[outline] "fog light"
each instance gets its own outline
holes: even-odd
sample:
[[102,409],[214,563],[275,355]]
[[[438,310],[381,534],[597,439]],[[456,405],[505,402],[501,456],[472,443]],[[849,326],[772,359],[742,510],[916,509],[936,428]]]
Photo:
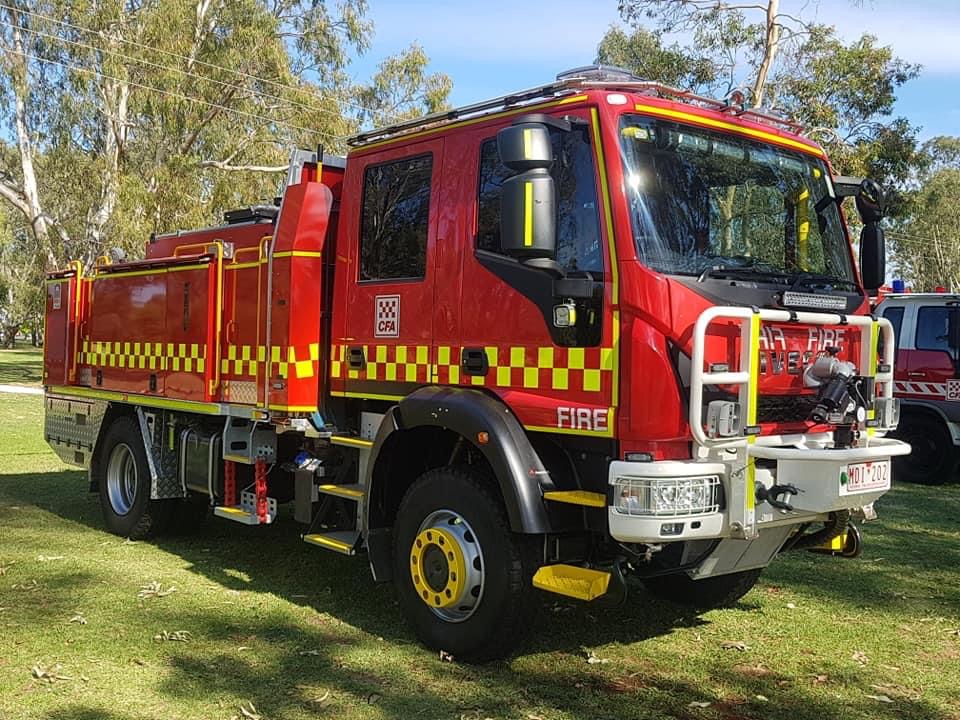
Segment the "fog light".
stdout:
[[622,514],[637,516],[682,516],[712,513],[719,511],[720,483],[719,476],[714,475],[705,477],[677,478],[618,477],[614,481],[614,511]]
[[660,527],[660,536],[677,536],[683,533],[684,523],[663,523]]

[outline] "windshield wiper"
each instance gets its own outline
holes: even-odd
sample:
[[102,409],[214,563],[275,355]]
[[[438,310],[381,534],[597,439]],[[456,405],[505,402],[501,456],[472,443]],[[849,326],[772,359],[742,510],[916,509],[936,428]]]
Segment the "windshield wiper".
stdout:
[[820,274],[808,272],[799,272],[789,277],[793,282],[791,289],[821,285],[837,286],[851,288],[854,290],[859,290],[858,286],[854,281],[825,274]]
[[742,266],[716,265],[703,270],[698,277],[698,282],[702,282],[706,279],[712,277],[728,277],[736,279],[751,279],[773,281],[788,282],[790,277],[786,274],[781,272],[761,269],[757,267]]

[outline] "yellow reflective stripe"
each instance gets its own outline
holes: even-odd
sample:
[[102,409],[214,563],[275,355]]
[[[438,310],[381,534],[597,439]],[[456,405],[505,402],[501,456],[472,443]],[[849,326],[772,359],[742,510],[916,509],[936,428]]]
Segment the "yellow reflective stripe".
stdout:
[[599,126],[599,115],[596,108],[591,108],[594,147],[600,180],[600,185],[609,250],[612,279],[612,287],[611,292],[613,305],[618,305],[619,279],[617,257],[610,195],[601,136]]
[[[77,397],[119,402],[142,406],[176,410],[183,410],[202,414],[215,415],[226,414],[220,404],[194,401],[179,400],[128,393],[75,387],[63,387],[53,386],[48,388],[48,392],[56,394],[72,395]],[[254,413],[255,418],[259,413]]]
[[[869,341],[869,375],[874,378],[877,373],[878,360],[879,322],[875,320],[871,323]],[[874,407],[867,409],[867,419],[872,420],[876,418],[876,411]],[[868,435],[873,435],[873,428],[868,428]]]
[[799,150],[820,157],[824,157],[824,151],[814,146],[775,134],[729,122],[681,111],[642,104],[636,104],[635,109],[643,113],[669,119],[698,124],[742,135]]
[[[759,377],[759,349],[760,327],[760,317],[758,313],[752,313],[750,320],[750,335],[749,348],[745,351],[749,352],[749,375],[747,417],[747,425],[751,426],[756,424],[757,418],[757,405]],[[750,441],[754,440],[756,436],[750,435]]]
[[273,254],[273,258],[299,257],[314,258],[318,258],[322,256],[322,252],[318,251],[309,251],[296,250],[290,251],[277,252]]
[[530,159],[532,155],[532,145],[533,135],[532,128],[524,128],[522,133],[523,137],[523,153],[525,159]]
[[524,246],[528,247],[533,245],[533,241],[532,233],[533,229],[533,183],[528,181],[524,183]]
[[151,270],[120,272],[110,272],[96,273],[91,279],[96,280],[111,278],[130,277],[167,274],[168,273],[184,271],[191,271],[201,269],[206,269],[210,263],[202,263],[183,266],[158,268]]

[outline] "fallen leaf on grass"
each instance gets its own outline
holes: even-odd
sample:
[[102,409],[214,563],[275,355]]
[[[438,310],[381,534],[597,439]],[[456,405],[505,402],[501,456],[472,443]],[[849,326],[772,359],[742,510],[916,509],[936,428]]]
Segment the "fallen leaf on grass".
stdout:
[[592,651],[587,653],[586,660],[588,664],[605,664],[609,662],[609,659],[597,657]]
[[798,606],[794,603],[791,602],[786,604],[786,608],[789,609],[796,609],[797,607]]
[[439,652],[439,658],[441,662],[453,662],[455,657],[451,654],[441,649]]
[[34,678],[51,684],[57,681],[68,681],[74,678],[60,674],[61,666],[55,663],[51,668],[47,668],[42,664],[38,663],[31,668],[31,673]]
[[379,701],[383,697],[377,693],[371,693],[367,698],[368,704],[373,704]]
[[6,563],[0,563],[0,576],[4,576],[11,567],[16,561],[10,561]]
[[768,702],[769,698],[761,694],[758,694],[754,696],[757,701],[764,702]]
[[65,556],[60,555],[58,556],[53,556],[40,555],[36,557],[38,562],[43,562],[53,561],[65,559]]
[[743,652],[751,649],[751,646],[742,641],[726,641],[721,644],[721,649],[734,649],[738,651]]
[[301,656],[317,656],[321,655],[321,651],[314,649],[310,650],[300,651],[299,654]]
[[25,592],[31,592],[40,589],[40,585],[35,579],[31,579],[25,583],[15,584],[11,585],[11,589],[24,591]]
[[192,639],[190,631],[180,630],[169,632],[165,630],[161,630],[161,632],[153,637],[154,641],[164,641],[187,642]]
[[815,685],[828,683],[830,677],[826,674],[819,674],[814,676],[813,683]]
[[86,625],[88,621],[83,615],[79,613],[70,618],[69,622],[81,625]]
[[761,663],[754,664],[740,664],[733,667],[733,670],[741,674],[758,678],[774,675],[773,671],[767,668]]
[[[247,720],[261,720],[262,717],[257,710],[251,701],[248,708],[245,704],[240,706],[241,717]],[[239,720],[238,716],[232,716],[237,720]]]
[[237,649],[238,652],[242,652],[248,650],[252,649],[251,648],[250,646],[239,646]]
[[693,701],[688,704],[688,707],[693,708],[706,708],[710,707],[712,703],[704,701],[704,702],[697,701]]
[[324,705],[328,700],[330,696],[330,692],[328,691],[321,696],[313,698],[310,701],[311,703],[319,705]]
[[868,665],[869,659],[865,652],[858,650],[852,654],[852,659],[858,663],[862,665]]
[[143,600],[156,597],[164,597],[171,594],[177,590],[176,586],[171,586],[165,590],[162,587],[161,583],[157,581],[154,581],[146,585],[142,586],[137,595],[138,599]]
[[892,703],[894,702],[891,698],[886,695],[882,694],[875,695],[867,694],[866,697],[880,702],[887,703]]

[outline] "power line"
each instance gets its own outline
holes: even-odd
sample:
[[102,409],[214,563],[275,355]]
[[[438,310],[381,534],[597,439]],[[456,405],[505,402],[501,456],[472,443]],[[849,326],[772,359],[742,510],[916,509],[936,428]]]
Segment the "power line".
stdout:
[[226,106],[190,96],[128,80],[124,80],[101,72],[97,70],[44,57],[13,49],[9,52],[44,63],[56,65],[68,69],[94,75],[104,79],[126,84],[146,90],[151,91],[239,115],[261,120],[267,123],[283,126],[289,129],[298,130],[314,135],[330,138],[339,142],[345,138],[313,129],[300,126],[274,118]]
[[[117,38],[118,42],[198,65],[234,74],[247,79],[288,90],[300,90],[297,87],[266,78],[262,78],[243,71],[215,64],[124,38]],[[29,15],[65,27],[96,36],[103,36],[101,31],[78,25],[30,10],[16,7],[0,1],[0,7],[16,13]],[[364,106],[348,99],[325,95],[320,95],[321,98],[344,104],[363,111],[389,119],[399,119],[396,115]]]
[[[38,36],[45,37],[61,43],[67,44],[98,52],[106,53],[130,62],[145,65],[152,68],[174,72],[189,77],[205,81],[230,89],[237,89],[241,86],[197,74],[177,67],[159,64],[146,59],[137,58],[118,51],[73,40],[39,30],[17,26],[8,21],[0,20],[0,24],[10,27],[16,27],[22,31]],[[274,94],[247,88],[256,95],[261,97],[275,100],[310,111],[326,113],[336,115],[333,110],[310,105]],[[4,7],[1,3],[0,7]]]

